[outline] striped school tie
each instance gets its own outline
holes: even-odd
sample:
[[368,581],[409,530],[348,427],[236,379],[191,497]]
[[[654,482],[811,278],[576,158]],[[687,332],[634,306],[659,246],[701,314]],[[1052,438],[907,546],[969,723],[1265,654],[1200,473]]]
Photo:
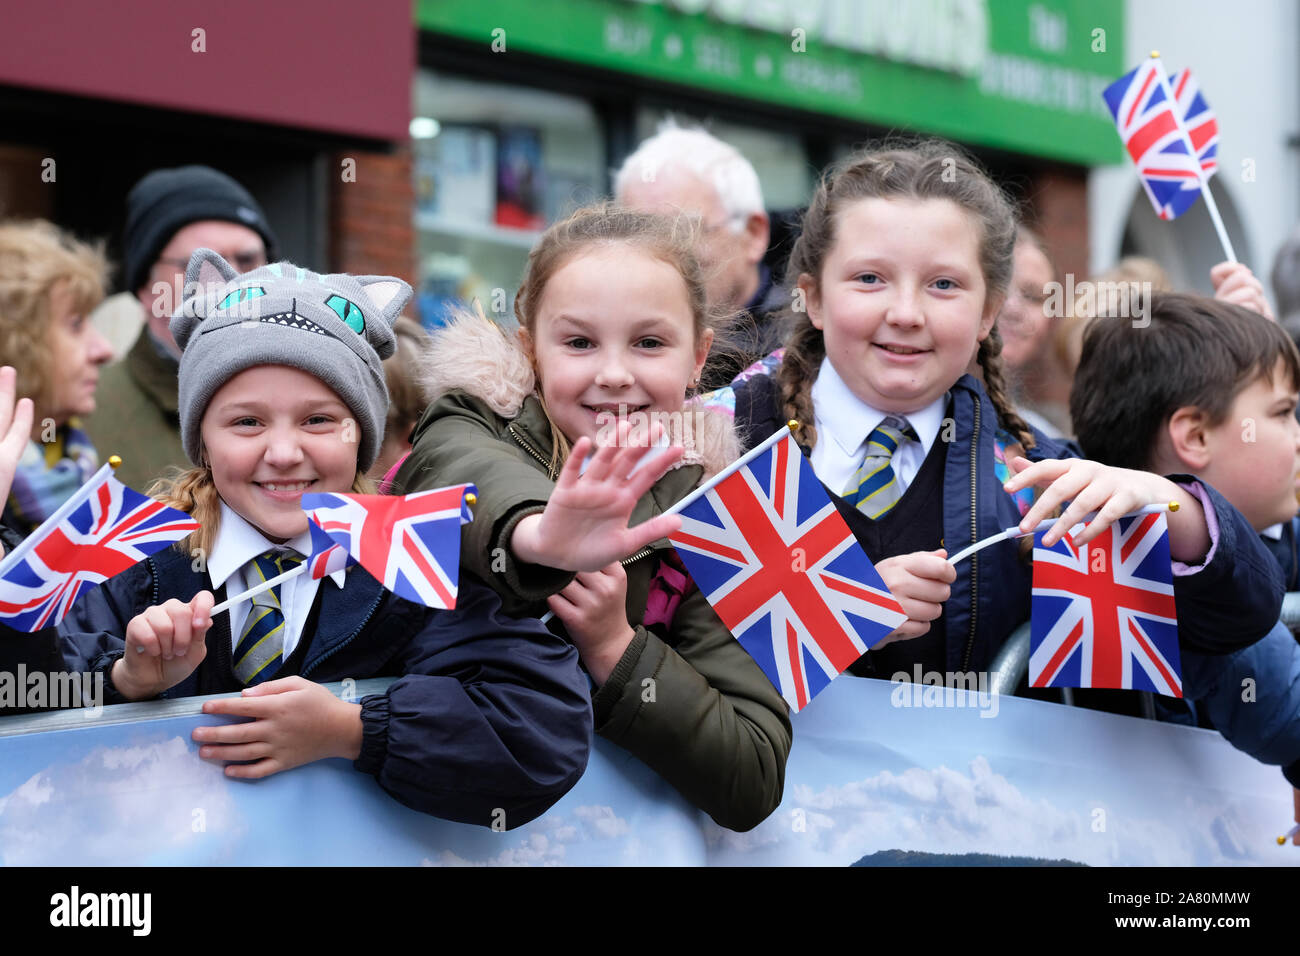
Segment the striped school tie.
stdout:
[[842,496],[861,511],[873,519],[880,517],[896,504],[903,492],[898,483],[890,458],[905,440],[919,440],[915,432],[906,421],[890,415],[868,435],[865,456]]
[[[285,619],[281,605],[281,585],[277,585],[252,597],[252,604],[239,641],[235,648],[233,656],[235,676],[245,685],[255,685],[273,677],[282,664]],[[270,551],[256,557],[253,562],[255,573],[252,577],[252,584],[270,579],[301,563],[302,559],[297,553]]]

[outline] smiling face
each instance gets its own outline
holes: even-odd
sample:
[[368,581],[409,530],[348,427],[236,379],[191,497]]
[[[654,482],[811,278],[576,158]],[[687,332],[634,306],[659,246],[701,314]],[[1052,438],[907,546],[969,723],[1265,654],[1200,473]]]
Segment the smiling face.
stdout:
[[92,414],[95,410],[95,398],[100,366],[113,357],[111,346],[85,314],[76,310],[66,289],[56,287],[50,297],[51,317],[47,334],[50,353],[49,407],[40,409],[35,424],[48,417],[58,425],[65,424],[71,416]]
[[1272,374],[1272,382],[1260,376],[1238,394],[1223,422],[1206,431],[1208,464],[1196,474],[1215,487],[1258,531],[1293,517],[1297,511],[1297,477],[1300,472],[1300,422],[1296,420],[1297,390],[1280,359]]
[[585,435],[595,440],[611,413],[680,413],[689,383],[697,379],[713,337],[709,329],[696,341],[693,315],[685,282],[673,266],[629,244],[594,247],[572,258],[551,275],[539,302],[531,340],[544,402],[553,421],[572,443]]
[[307,529],[307,517],[300,504],[303,493],[350,492],[357,471],[358,437],[355,426],[343,424],[353,417],[347,406],[328,386],[310,374],[285,366],[266,365],[249,368],[229,379],[209,402],[201,423],[201,437],[206,458],[210,464],[216,489],[223,501],[272,540],[284,542]]
[[823,332],[826,354],[833,368],[858,398],[881,411],[907,414],[920,410],[944,394],[969,367],[979,343],[991,330],[999,303],[987,295],[979,257],[980,231],[975,219],[947,199],[915,200],[868,198],[848,204],[836,217],[834,241],[818,278],[802,274],[797,283],[804,292],[810,321]]

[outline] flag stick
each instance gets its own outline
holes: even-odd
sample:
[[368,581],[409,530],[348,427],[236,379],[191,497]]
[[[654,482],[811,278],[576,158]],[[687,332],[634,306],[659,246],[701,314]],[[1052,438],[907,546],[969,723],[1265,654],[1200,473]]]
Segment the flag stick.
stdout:
[[797,426],[796,422],[790,421],[785,429],[780,429],[760,444],[742,456],[727,468],[680,500],[664,512],[664,515],[676,514],[687,507],[725,479],[773,446],[789,434],[791,430]]
[[[295,567],[261,583],[216,605],[210,613],[214,615],[226,610],[235,604],[250,598],[302,573],[308,570],[311,554]],[[474,505],[477,501],[476,493],[466,492],[463,498],[463,505]],[[462,518],[462,524],[467,519]]]
[[1167,100],[1173,108],[1172,113],[1191,156],[1195,160],[1200,190],[1224,251],[1227,260],[1236,263],[1237,258],[1209,186],[1208,178],[1200,164],[1196,151],[1184,126],[1158,51],[1152,51],[1151,58],[1157,62],[1157,74]]
[[[1027,536],[1048,530],[1059,520],[1059,516],[1045,519],[1029,531],[1023,531],[1017,526],[1013,526],[970,545],[949,558],[949,563],[955,565],[971,555],[997,542]],[[1120,517],[1130,517],[1147,514],[1179,511],[1179,504],[1174,502],[1149,505]],[[1071,529],[1070,534],[1097,517],[1098,512],[1090,512],[1084,516]]]
[[308,569],[308,562],[304,560],[296,566],[241,593],[229,598],[213,607],[210,614],[214,615],[226,610],[233,605],[270,589],[284,581],[295,577]]
[[81,486],[44,522],[0,562],[0,577],[8,571],[41,541],[47,532],[60,523],[79,506],[85,502],[121,462],[119,456],[113,456],[94,475]]
[[[727,468],[664,511],[664,516],[678,513],[687,507],[729,476],[773,446],[799,425],[791,419],[786,429],[780,429],[761,443],[739,458]],[[555,615],[551,610],[540,618],[541,623],[546,623]]]

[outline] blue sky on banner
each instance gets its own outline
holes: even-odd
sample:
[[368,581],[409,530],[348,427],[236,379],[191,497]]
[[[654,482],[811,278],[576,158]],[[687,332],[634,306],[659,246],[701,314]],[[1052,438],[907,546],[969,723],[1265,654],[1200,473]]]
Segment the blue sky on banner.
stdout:
[[[723,831],[690,807],[639,760],[599,739],[584,780],[547,814],[520,830],[499,833],[438,820],[402,807],[344,761],[325,761],[252,783],[226,780],[216,765],[198,759],[188,735],[200,716],[0,738],[0,859],[6,864],[235,864],[520,865],[609,864],[847,865],[877,850],[898,849],[944,853],[992,853],[1070,859],[1095,865],[1300,865],[1300,851],[1273,842],[1292,817],[1291,795],[1280,773],[1235,751],[1215,733],[1014,698],[999,698],[994,712],[957,690],[952,707],[895,706],[890,702],[923,688],[848,678],[835,683],[795,720],[796,744],[789,763],[785,801],[767,821],[745,835]],[[293,826],[285,827],[284,807],[293,806]]]

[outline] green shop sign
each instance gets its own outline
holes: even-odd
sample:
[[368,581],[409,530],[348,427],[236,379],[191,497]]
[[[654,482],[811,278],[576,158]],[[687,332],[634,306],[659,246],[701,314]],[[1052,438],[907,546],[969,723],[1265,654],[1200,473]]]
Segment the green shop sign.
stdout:
[[1123,0],[491,0],[417,0],[416,15],[419,28],[483,43],[485,57],[523,51],[889,128],[929,132],[983,145],[1089,165],[1122,161],[1123,153],[1099,93],[1130,66],[1123,62]]

